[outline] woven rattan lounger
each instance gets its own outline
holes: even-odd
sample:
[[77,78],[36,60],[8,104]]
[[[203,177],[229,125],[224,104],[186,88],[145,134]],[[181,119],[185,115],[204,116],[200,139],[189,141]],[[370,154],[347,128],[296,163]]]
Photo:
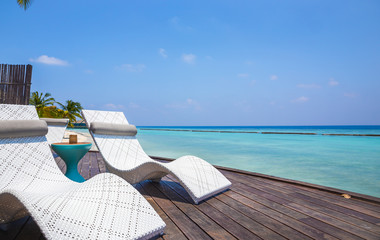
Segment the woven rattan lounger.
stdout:
[[225,190],[231,186],[231,182],[221,173],[217,169],[207,162],[195,156],[184,156],[176,160],[169,163],[163,163],[153,160],[144,152],[135,135],[137,131],[133,125],[129,125],[127,120],[122,112],[82,110],[82,114],[99,150],[104,158],[107,169],[111,172],[123,178],[132,184],[148,179],[158,181],[164,176],[168,174],[172,174],[188,192],[193,201],[197,204],[201,201]]
[[40,118],[40,120],[45,120],[48,126],[48,132],[46,136],[47,140],[49,144],[60,142],[61,142],[64,136],[65,131],[67,127],[69,120],[70,119],[64,119],[46,118]]
[[59,169],[52,156],[50,148],[46,140],[47,126],[45,121],[39,119],[34,106],[0,105],[0,223],[6,223],[30,214],[38,225],[47,239],[146,239],[161,234],[165,226],[164,222],[140,193],[128,183],[114,174],[106,173],[97,175],[83,183],[75,183],[65,177]]

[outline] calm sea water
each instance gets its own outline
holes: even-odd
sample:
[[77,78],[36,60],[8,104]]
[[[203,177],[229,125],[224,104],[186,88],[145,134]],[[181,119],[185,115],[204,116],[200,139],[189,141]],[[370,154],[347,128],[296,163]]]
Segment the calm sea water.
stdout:
[[[344,136],[302,135],[273,134],[234,133],[163,131],[139,130],[138,137],[145,151],[150,155],[174,158],[189,154],[198,156],[213,164],[223,166],[261,173],[323,185],[380,197],[380,137]],[[154,128],[198,130],[217,130],[275,132],[312,132],[320,134],[325,133],[372,134],[380,134],[380,126],[324,126],[318,127],[314,126],[308,127],[304,126],[290,127],[269,127],[154,127]],[[144,129],[149,127],[139,127]]]
[[[138,139],[146,152],[150,155],[175,158],[185,155],[196,155],[213,164],[292,179],[328,186],[380,197],[380,137],[348,136],[323,136],[322,133],[369,134],[380,134],[380,126],[310,126],[274,127],[268,126],[266,127],[139,127]],[[319,135],[258,134],[252,133],[228,133],[206,132],[172,131],[140,130],[145,128],[162,129],[172,129],[226,131],[291,132],[309,132],[316,133]]]

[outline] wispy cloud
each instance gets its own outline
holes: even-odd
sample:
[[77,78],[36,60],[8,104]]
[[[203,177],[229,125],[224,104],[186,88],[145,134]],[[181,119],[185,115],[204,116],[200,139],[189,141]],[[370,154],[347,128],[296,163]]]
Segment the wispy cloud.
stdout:
[[254,65],[254,62],[249,60],[244,63],[247,65]]
[[349,93],[347,92],[343,94],[344,96],[350,98],[354,98],[358,96],[358,94],[354,93],[350,92],[352,93]]
[[271,75],[270,78],[270,80],[277,80],[278,78],[278,76],[276,75]]
[[125,109],[125,106],[124,105],[109,103],[107,105],[106,103],[103,107],[109,110],[118,110]]
[[179,25],[180,20],[179,17],[176,16],[172,18],[168,21],[173,25]]
[[29,59],[30,62],[35,62],[50,65],[67,66],[68,64],[68,62],[54,57],[50,57],[46,55],[42,55],[37,58],[34,59],[32,58]]
[[329,83],[327,83],[331,86],[335,86],[339,85],[339,82],[334,79],[335,78],[330,78]]
[[196,56],[193,54],[183,54],[182,56],[182,60],[186,63],[190,64],[194,64],[196,59]]
[[314,84],[298,84],[297,86],[298,88],[313,89],[317,89],[321,88],[321,86],[313,83]]
[[165,49],[161,48],[160,48],[158,52],[159,52],[159,53],[163,58],[167,58],[168,56]]
[[296,99],[292,100],[292,102],[297,103],[303,103],[309,101],[309,98],[304,96],[302,96]]
[[92,70],[86,69],[88,70],[84,70],[84,73],[88,74],[92,74],[95,72]]
[[201,110],[201,107],[199,103],[195,100],[191,98],[187,98],[186,101],[178,103],[170,104],[165,105],[166,108],[179,109],[185,109],[192,108],[196,110]]
[[129,108],[131,108],[135,109],[140,108],[140,105],[137,104],[133,102],[130,102],[129,104]]
[[122,70],[124,70],[128,72],[141,72],[147,67],[143,64],[122,64],[121,66],[117,66],[116,68]]
[[241,73],[237,74],[237,77],[242,78],[246,78],[250,76],[249,74],[245,73]]
[[171,25],[177,30],[183,32],[190,32],[194,29],[190,26],[187,26],[182,23],[179,17],[176,16],[172,18],[169,21],[170,25]]

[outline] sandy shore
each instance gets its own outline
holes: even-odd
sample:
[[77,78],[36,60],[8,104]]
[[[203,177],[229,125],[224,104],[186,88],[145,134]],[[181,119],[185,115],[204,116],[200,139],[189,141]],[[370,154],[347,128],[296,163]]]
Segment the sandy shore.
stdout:
[[96,151],[98,150],[95,144],[93,139],[89,133],[83,133],[75,132],[70,130],[66,130],[65,133],[64,137],[62,141],[63,142],[69,142],[69,135],[77,135],[78,141],[79,142],[90,142],[92,143],[92,147],[91,147],[90,151],[92,150]]

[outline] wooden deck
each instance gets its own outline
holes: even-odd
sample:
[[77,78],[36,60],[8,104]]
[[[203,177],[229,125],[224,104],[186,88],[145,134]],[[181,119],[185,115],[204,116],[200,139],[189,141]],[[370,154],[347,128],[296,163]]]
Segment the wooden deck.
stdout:
[[[196,205],[192,204],[188,195],[180,185],[170,176],[166,177],[159,183],[145,181],[135,186],[144,196],[159,214],[166,223],[165,234],[158,239],[296,239],[380,239],[380,199],[359,194],[349,193],[352,197],[348,200],[340,195],[345,192],[340,190],[258,174],[224,168],[220,168],[223,173],[233,184],[231,189]],[[38,227],[30,216],[7,225],[8,231],[0,230],[0,239],[44,239]],[[90,152],[79,163],[80,174],[87,179],[101,172],[105,172],[105,166],[100,154],[96,152]],[[57,163],[64,172],[65,164],[60,158],[56,158]]]

